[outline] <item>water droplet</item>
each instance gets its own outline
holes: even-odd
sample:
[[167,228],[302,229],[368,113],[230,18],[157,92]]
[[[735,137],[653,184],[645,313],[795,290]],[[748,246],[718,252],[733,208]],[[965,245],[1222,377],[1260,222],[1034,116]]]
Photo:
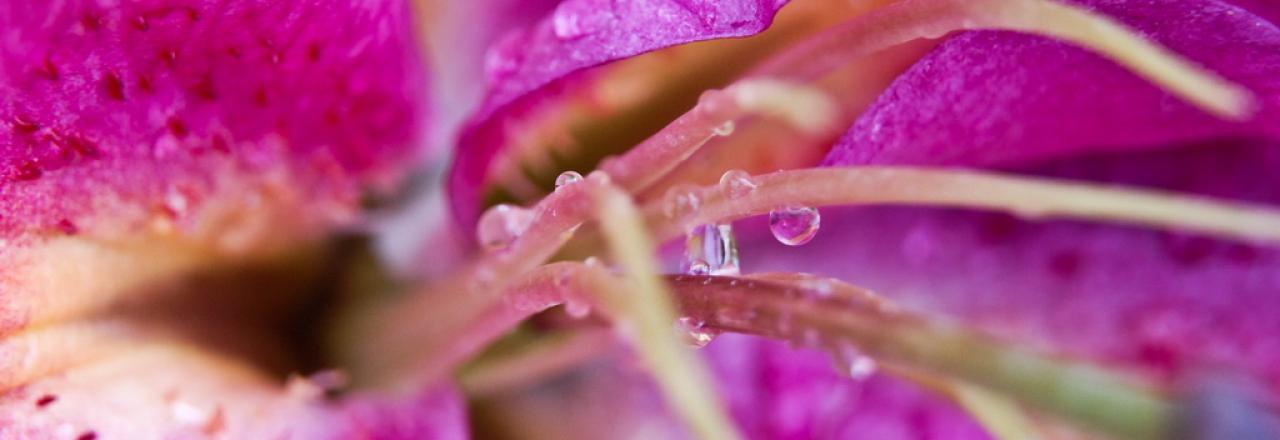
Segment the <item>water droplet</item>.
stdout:
[[687,215],[697,210],[701,202],[693,186],[687,185],[678,185],[669,189],[665,197],[664,213],[670,218],[675,218]]
[[564,302],[564,312],[571,317],[577,319],[581,319],[586,317],[590,314],[592,309],[589,303],[584,301],[571,300]]
[[676,330],[681,334],[686,343],[694,347],[700,348],[705,346],[711,342],[718,334],[716,331],[706,328],[704,322],[690,317],[680,317],[675,324]]
[[686,273],[693,275],[701,275],[705,274],[719,276],[739,274],[739,257],[736,242],[731,224],[707,224],[694,227],[686,237],[686,247],[685,254],[687,265]]
[[595,256],[590,256],[583,261],[583,265],[594,267],[601,266],[602,264],[599,258]]
[[555,187],[558,191],[559,188],[579,182],[583,180],[583,176],[579,173],[575,171],[565,171],[557,176],[555,183]]
[[832,354],[835,365],[838,372],[845,375],[854,380],[865,380],[875,373],[878,369],[876,361],[872,358],[863,354],[862,352],[853,346],[846,343],[833,350]]
[[707,275],[711,273],[710,265],[706,261],[700,260],[694,260],[688,263],[688,266],[685,272],[691,275]]
[[500,204],[489,209],[482,215],[477,225],[477,239],[486,250],[493,251],[504,249],[508,247],[527,229],[533,218],[533,214],[530,210],[507,204]]
[[868,378],[876,372],[877,366],[876,362],[871,357],[859,355],[849,364],[847,372],[852,379],[859,380],[863,380]]
[[769,214],[769,223],[770,229],[776,239],[785,245],[794,246],[802,245],[809,242],[816,234],[820,226],[820,215],[817,209],[812,207],[789,207],[772,210]]
[[729,120],[718,126],[713,129],[713,134],[717,136],[724,137],[732,135],[736,129],[736,124],[734,120]]
[[571,9],[574,2],[564,2],[559,5],[553,14],[553,32],[558,38],[566,40],[579,38],[587,33],[583,22],[584,16]]
[[719,184],[722,190],[729,199],[738,199],[748,195],[754,191],[758,186],[750,174],[745,171],[738,169],[734,169],[725,172],[721,177]]

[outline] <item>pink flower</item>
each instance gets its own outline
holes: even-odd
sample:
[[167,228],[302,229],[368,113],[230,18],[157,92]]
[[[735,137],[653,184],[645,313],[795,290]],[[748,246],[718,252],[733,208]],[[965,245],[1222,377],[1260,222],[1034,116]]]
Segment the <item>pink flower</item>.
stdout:
[[[1280,9],[1263,2],[1090,0],[1061,4],[1046,0],[756,1],[661,0],[528,2],[272,1],[147,1],[116,5],[74,1],[0,3],[0,276],[0,438],[405,438],[520,437],[979,438],[1036,435],[1075,430],[1124,438],[1165,436],[1182,429],[1204,438],[1239,437],[1269,429],[1280,380],[1277,306],[1280,223],[1273,173],[1280,134]],[[438,184],[433,171],[450,149],[454,162]],[[418,259],[397,262],[390,248],[420,249]]]

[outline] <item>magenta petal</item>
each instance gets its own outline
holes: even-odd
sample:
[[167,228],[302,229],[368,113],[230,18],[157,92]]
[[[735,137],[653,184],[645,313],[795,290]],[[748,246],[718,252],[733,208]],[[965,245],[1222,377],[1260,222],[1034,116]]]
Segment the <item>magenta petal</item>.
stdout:
[[[1040,175],[1150,187],[1269,204],[1280,204],[1275,171],[1280,165],[1280,52],[1280,29],[1243,10],[1212,1],[1128,2],[1093,2],[1182,54],[1252,89],[1262,102],[1260,112],[1248,123],[1228,123],[1205,115],[1113,65],[1083,51],[1043,39],[1007,33],[970,32],[951,39],[901,77],[868,113],[862,116],[826,159],[830,165],[913,164],[995,167]],[[941,210],[876,208],[827,211],[819,238],[800,254],[765,243],[754,268],[805,270],[830,274],[870,287],[912,306],[965,319],[1009,338],[1040,343],[1084,356],[1137,367],[1168,377],[1187,377],[1209,367],[1246,373],[1280,391],[1280,345],[1274,341],[1280,309],[1280,255],[1274,248],[1191,235],[1074,222],[1026,223],[1001,215]]]
[[1114,64],[1078,48],[1043,38],[1004,32],[966,32],[947,41],[900,77],[839,141],[824,162],[830,165],[872,164],[876,163],[995,166],[1066,157],[1085,152],[1149,149],[1191,140],[1247,136],[1280,137],[1280,50],[1280,28],[1241,9],[1212,0],[1181,0],[1177,1],[1094,1],[1098,10],[1130,24],[1171,49],[1256,92],[1261,102],[1260,112],[1247,123],[1231,123],[1215,119],[1164,92]]
[[675,45],[712,39],[750,36],[765,30],[786,0],[744,0],[722,1],[700,0],[568,0],[559,4],[555,11],[532,28],[510,34],[492,48],[485,66],[492,85],[477,119],[486,119],[502,107],[554,81],[585,68]]
[[957,440],[990,438],[983,428],[961,409],[937,395],[927,392],[899,379],[877,374],[861,381],[838,374],[829,356],[822,352],[789,349],[782,342],[737,335],[723,335],[706,348],[706,354],[716,374],[724,399],[743,432],[753,439],[866,438],[885,439],[936,439]]
[[573,74],[601,64],[680,44],[713,39],[750,36],[765,30],[786,0],[568,0],[561,3],[553,13],[531,28],[512,32],[491,48],[485,64],[491,86],[483,104],[462,132],[449,182],[455,214],[467,230],[478,216],[480,191],[492,160],[506,144],[503,121],[530,110],[541,97],[554,95],[557,84],[572,81]]
[[[1280,393],[1280,320],[1280,249],[1195,235],[1080,222],[1023,222],[1002,214],[919,208],[850,208],[824,210],[822,232],[805,248],[793,249],[762,239],[742,245],[743,270],[794,270],[826,274],[872,288],[911,308],[955,317],[1012,340],[1136,368],[1166,379],[1195,378],[1202,372],[1242,373],[1267,383],[1274,397]],[[1054,177],[1151,187],[1280,206],[1280,144],[1273,142],[1213,142],[1156,152],[1095,154],[1020,170]]]
[[0,92],[6,97],[0,105],[0,205],[6,208],[0,227],[4,237],[67,220],[78,224],[109,200],[125,202],[109,214],[119,217],[123,211],[158,204],[175,185],[191,203],[229,178],[217,170],[231,168],[252,175],[288,173],[290,188],[306,193],[303,197],[323,200],[394,172],[412,152],[423,117],[424,74],[413,36],[408,5],[403,1],[336,1],[280,2],[265,0],[175,2],[134,0],[115,7],[99,7],[100,2],[73,0],[61,2],[5,2],[0,8],[0,25],[6,38],[0,44]]

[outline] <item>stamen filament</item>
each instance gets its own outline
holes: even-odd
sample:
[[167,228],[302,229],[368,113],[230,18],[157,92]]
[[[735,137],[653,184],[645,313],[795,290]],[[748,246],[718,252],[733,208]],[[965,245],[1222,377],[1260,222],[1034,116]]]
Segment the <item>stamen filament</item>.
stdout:
[[690,157],[711,139],[725,134],[716,134],[726,124],[733,124],[736,119],[753,114],[771,115],[782,118],[807,131],[825,132],[832,129],[837,109],[825,92],[802,84],[770,79],[740,81],[722,90],[707,91],[696,107],[673,121],[659,132],[636,146],[620,157],[607,159],[598,168],[608,174],[619,187],[633,194],[638,193],[652,185]]
[[[835,280],[811,278],[808,286],[796,281],[706,276],[678,276],[670,280],[683,312],[715,329],[817,344],[823,348],[847,343],[880,361],[971,382],[1084,426],[1129,439],[1163,439],[1175,423],[1175,406],[1153,389],[1103,369],[1043,356],[985,338],[959,327],[940,323],[885,307],[881,303],[850,300],[868,295],[866,291]],[[820,283],[822,288],[814,288],[811,283]]]
[[648,204],[644,208],[646,218],[655,235],[664,240],[679,236],[694,225],[723,222],[766,213],[773,209],[791,206],[866,205],[902,205],[971,208],[1004,211],[1030,218],[1071,218],[1115,222],[1171,229],[1181,229],[1241,239],[1280,241],[1280,211],[1264,206],[1222,201],[1173,193],[971,171],[904,167],[851,167],[783,171],[754,177],[757,188],[746,196],[731,198],[717,186],[703,187],[695,192],[702,204],[699,209],[677,218],[668,218],[660,201]]
[[[432,383],[448,374],[451,369],[512,327],[527,315],[509,311],[503,304],[503,293],[513,280],[544,263],[568,240],[581,222],[590,217],[593,204],[590,196],[593,188],[610,184],[607,177],[597,174],[545,197],[534,209],[535,214],[527,230],[516,239],[508,249],[489,254],[459,272],[457,276],[400,297],[351,307],[352,312],[342,317],[334,336],[338,341],[335,345],[350,350],[339,354],[350,369],[355,383],[380,382],[393,378],[407,382],[381,385],[408,386],[419,383]],[[432,316],[432,325],[421,325],[423,316]]]
[[645,360],[659,387],[677,414],[683,417],[700,437],[706,439],[741,439],[734,425],[717,400],[718,395],[711,386],[714,382],[711,375],[697,357],[677,339],[672,327],[677,317],[672,300],[653,260],[656,249],[642,221],[639,211],[627,195],[615,189],[601,188],[596,194],[596,213],[614,258],[624,271],[624,283],[614,284],[615,288],[592,291],[606,313],[612,316],[617,324],[630,333],[633,344],[641,358]]
[[1138,33],[1106,17],[1069,5],[1043,0],[905,0],[831,29],[759,65],[749,76],[810,80],[821,76],[840,66],[883,49],[917,39],[939,37],[953,31],[984,29],[1020,31],[1056,38],[1091,49],[1212,114],[1229,119],[1244,119],[1253,111],[1253,97],[1248,90],[1229,82],[1161,47],[1139,37]]

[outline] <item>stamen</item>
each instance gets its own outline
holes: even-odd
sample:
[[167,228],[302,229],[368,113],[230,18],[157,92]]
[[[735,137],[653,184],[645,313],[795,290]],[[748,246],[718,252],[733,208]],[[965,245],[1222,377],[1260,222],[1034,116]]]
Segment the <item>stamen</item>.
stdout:
[[[430,383],[448,374],[453,367],[477,352],[527,315],[509,310],[503,304],[503,292],[519,277],[547,261],[571,236],[580,223],[591,216],[593,204],[590,196],[596,187],[610,185],[607,175],[593,173],[580,182],[565,186],[549,195],[532,208],[533,218],[523,232],[501,251],[487,254],[452,278],[426,287],[419,291],[388,301],[352,306],[352,312],[342,318],[333,337],[338,339],[335,345],[351,351],[339,354],[350,368],[356,383],[378,382],[392,378],[419,383]],[[380,383],[376,385],[407,386],[412,383]],[[432,326],[420,325],[428,316]]]
[[[678,275],[665,277],[682,314],[716,331],[729,331],[787,340],[829,350],[852,345],[884,364],[889,371],[918,381],[957,380],[979,385],[999,396],[1006,396],[1081,426],[1115,434],[1119,438],[1158,438],[1177,425],[1175,406],[1154,389],[1119,375],[1086,365],[1044,356],[977,335],[963,328],[933,321],[906,312],[869,291],[835,280],[794,273],[777,273],[739,277]],[[604,308],[647,306],[634,304],[636,293],[614,290],[626,282],[602,267],[580,263],[551,263],[526,274],[512,284],[502,314],[511,325],[538,312],[567,301],[598,299],[615,303]],[[632,309],[621,313],[636,314]]]
[[1061,39],[1092,50],[1118,63],[1210,113],[1229,119],[1244,119],[1253,109],[1253,97],[1248,90],[1229,82],[1165,49],[1139,37],[1138,33],[1110,19],[1074,6],[1041,0],[905,0],[827,31],[759,65],[749,76],[787,78],[804,81],[819,77],[838,67],[877,51],[916,39],[939,37],[953,31],[983,29],[1020,31]]
[[[862,301],[871,294],[841,281],[786,274],[795,281],[725,277],[679,276],[670,279],[682,312],[716,329],[777,338],[823,348],[851,345],[887,364],[912,368],[976,384],[1078,424],[1125,438],[1163,438],[1175,421],[1174,406],[1157,391],[1119,375],[1095,367],[1040,355],[989,339],[953,325],[942,324],[884,306],[882,301]],[[821,290],[812,286],[820,282]]]
[[597,216],[614,258],[623,267],[625,282],[614,285],[629,287],[593,291],[606,313],[612,315],[617,323],[631,333],[633,344],[642,358],[646,361],[660,388],[675,411],[684,418],[702,439],[731,439],[740,438],[733,424],[716,399],[712,377],[699,360],[676,338],[671,329],[677,317],[667,289],[653,260],[655,249],[638,210],[627,195],[615,189],[603,188],[596,193]]
[[647,188],[682,163],[710,140],[721,135],[724,125],[749,114],[763,114],[784,118],[805,131],[830,131],[837,114],[836,106],[824,92],[801,84],[775,80],[751,80],[740,82],[724,89],[705,92],[697,107],[678,118],[658,133],[633,148],[622,156],[602,162],[599,168],[609,174],[622,189],[632,193],[637,193]]
[[726,193],[722,187],[714,185],[697,190],[701,208],[682,216],[670,217],[653,202],[644,207],[647,221],[658,238],[664,240],[677,237],[694,225],[726,222],[791,206],[866,205],[900,205],[954,207],[999,210],[1030,218],[1072,218],[1124,223],[1170,229],[1181,229],[1241,239],[1280,241],[1280,212],[1269,207],[1217,200],[1166,192],[997,174],[975,171],[902,167],[854,167],[783,171],[754,177],[757,188],[745,196]]

